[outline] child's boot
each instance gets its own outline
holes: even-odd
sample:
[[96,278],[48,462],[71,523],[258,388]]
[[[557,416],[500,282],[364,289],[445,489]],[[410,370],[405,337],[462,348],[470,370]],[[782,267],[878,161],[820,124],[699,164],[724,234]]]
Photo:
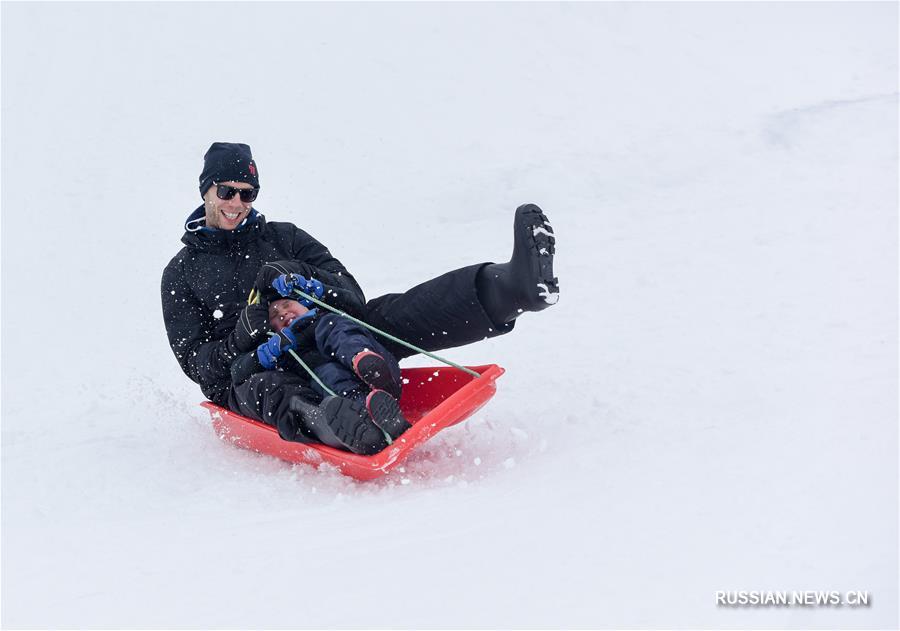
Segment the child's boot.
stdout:
[[366,400],[366,408],[375,424],[390,436],[392,440],[395,440],[412,426],[404,417],[396,399],[386,391],[377,389],[370,392]]
[[387,361],[379,354],[369,350],[364,350],[354,356],[352,360],[352,370],[360,379],[374,390],[383,390],[396,399],[400,398],[402,385],[393,378]]
[[366,408],[355,401],[335,396],[328,396],[317,406],[298,396],[293,396],[290,401],[290,411],[300,415],[304,424],[317,439],[326,445],[364,455],[371,455],[379,452],[387,446],[387,442],[381,429],[372,422]]

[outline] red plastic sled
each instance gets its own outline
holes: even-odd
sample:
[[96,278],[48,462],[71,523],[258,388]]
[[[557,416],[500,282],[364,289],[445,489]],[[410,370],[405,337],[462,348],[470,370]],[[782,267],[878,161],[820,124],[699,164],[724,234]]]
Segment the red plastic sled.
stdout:
[[335,466],[344,474],[360,480],[376,479],[402,462],[415,446],[428,440],[440,430],[463,421],[483,406],[496,392],[496,381],[505,371],[499,365],[490,365],[468,367],[482,375],[476,378],[458,369],[449,367],[408,368],[401,371],[405,380],[400,405],[405,416],[413,426],[391,445],[380,453],[370,456],[359,455],[318,444],[305,444],[282,440],[274,427],[242,416],[209,402],[201,403],[211,412],[214,429],[221,438],[243,448],[274,456],[290,462],[317,465],[327,463]]

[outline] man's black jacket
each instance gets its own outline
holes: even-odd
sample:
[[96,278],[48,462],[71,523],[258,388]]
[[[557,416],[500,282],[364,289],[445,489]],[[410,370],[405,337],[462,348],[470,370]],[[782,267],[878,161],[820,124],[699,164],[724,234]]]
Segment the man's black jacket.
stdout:
[[[225,342],[233,330],[262,265],[268,262],[290,260],[295,263],[293,271],[319,280],[327,287],[324,301],[350,313],[361,314],[364,310],[365,300],[362,290],[340,261],[333,257],[324,245],[292,224],[283,222],[266,222],[265,218],[253,211],[245,224],[233,232],[203,228],[186,231],[181,241],[186,245],[169,263],[163,273],[161,287],[163,314],[170,345],[186,376],[198,383],[207,399],[224,405],[231,383],[231,364],[237,355]],[[204,213],[201,205],[188,219],[186,227],[197,225]]]

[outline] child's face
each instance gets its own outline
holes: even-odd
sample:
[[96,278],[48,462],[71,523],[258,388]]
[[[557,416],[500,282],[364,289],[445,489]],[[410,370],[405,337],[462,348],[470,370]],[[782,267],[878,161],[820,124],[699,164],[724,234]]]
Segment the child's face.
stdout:
[[308,309],[295,300],[290,298],[283,298],[270,303],[268,308],[269,324],[275,332],[279,332],[283,329],[295,319],[307,313]]

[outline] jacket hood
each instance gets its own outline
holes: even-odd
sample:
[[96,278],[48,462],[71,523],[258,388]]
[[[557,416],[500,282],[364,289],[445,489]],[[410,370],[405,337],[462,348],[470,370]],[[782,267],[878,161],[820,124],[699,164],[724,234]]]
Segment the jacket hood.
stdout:
[[202,204],[188,216],[184,223],[185,232],[181,240],[187,246],[202,250],[217,250],[228,249],[234,245],[245,241],[256,236],[265,225],[265,217],[253,207],[247,217],[234,231],[229,231],[205,227],[205,208]]

